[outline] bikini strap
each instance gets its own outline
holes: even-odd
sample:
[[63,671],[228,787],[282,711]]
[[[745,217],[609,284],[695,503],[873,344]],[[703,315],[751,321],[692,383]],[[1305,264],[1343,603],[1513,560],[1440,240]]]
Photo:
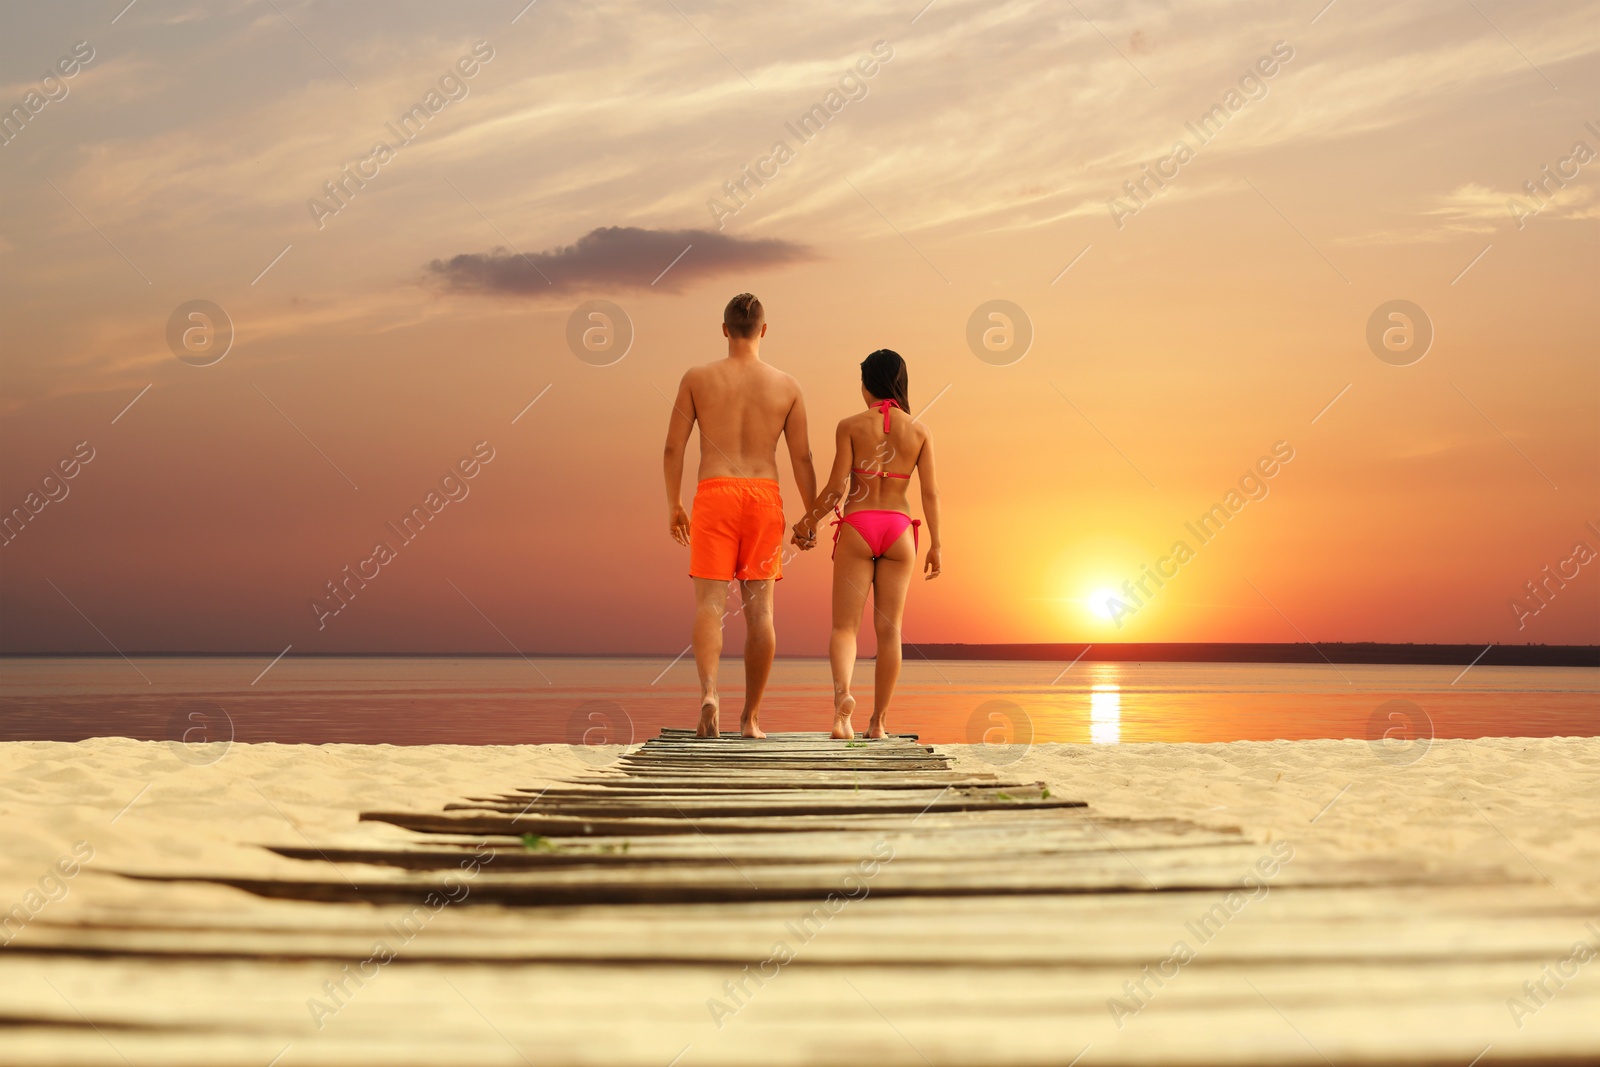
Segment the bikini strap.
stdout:
[[890,433],[891,423],[889,412],[891,408],[899,408],[897,401],[892,399],[883,400],[872,406],[876,408],[883,416],[883,429],[885,434]]
[[857,474],[869,477],[908,479],[912,476],[909,473],[901,474],[890,472],[869,470],[851,467],[851,472]]

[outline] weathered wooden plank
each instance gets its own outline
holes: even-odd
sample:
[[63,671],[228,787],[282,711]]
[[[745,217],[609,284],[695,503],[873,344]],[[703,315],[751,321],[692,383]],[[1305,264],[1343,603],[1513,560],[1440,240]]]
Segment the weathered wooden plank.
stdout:
[[547,791],[530,789],[490,796],[463,798],[472,802],[511,804],[524,804],[534,799],[633,800],[648,798],[678,798],[724,802],[734,798],[768,799],[857,794],[871,798],[918,797],[931,799],[945,790],[988,790],[1009,794],[1038,795],[1049,786],[1038,782],[924,784],[920,787],[893,788],[877,781],[860,784],[850,783],[829,783],[813,790],[796,783],[786,784],[769,781],[746,786],[730,784],[723,788],[704,788],[690,783],[656,790],[643,786],[632,788],[555,788]]
[[[920,782],[955,782],[980,781],[992,776],[950,769],[904,770],[890,776],[875,774],[865,775],[858,769],[846,767],[835,770],[807,769],[803,775],[791,770],[789,781],[804,785],[827,782],[872,784],[891,789],[895,782],[914,779]],[[695,780],[709,782],[727,781],[735,783],[759,779],[769,779],[782,771],[769,768],[720,768],[713,763],[689,767],[655,766],[634,766],[625,769],[627,777],[602,780],[641,783],[665,778],[681,781]]]
[[[657,835],[611,842],[548,838],[533,852],[520,845],[472,843],[474,851],[487,857],[482,867],[493,874],[504,870],[604,864],[610,868],[663,863],[765,865],[789,863],[854,863],[869,855],[878,835],[834,831],[779,838],[760,833],[719,835],[715,841],[696,835]],[[1068,854],[1118,852],[1136,854],[1155,849],[1249,845],[1238,834],[1162,820],[1151,823],[1102,824],[1091,821],[954,824],[948,820],[912,834],[894,833],[886,837],[898,858],[962,862],[1059,858]],[[272,851],[290,858],[337,863],[366,863],[417,869],[458,869],[465,847],[400,849],[266,846]]]
[[[480,873],[463,896],[461,878],[440,879],[417,874],[404,878],[267,878],[126,874],[142,880],[199,882],[226,885],[264,897],[346,903],[418,904],[455,895],[461,903],[537,907],[583,904],[700,903],[845,900],[870,893],[874,898],[1045,895],[1206,891],[1220,893],[1238,890],[1249,859],[1243,854],[1223,857],[1210,850],[1169,850],[1147,853],[1137,868],[1116,852],[1078,855],[1070,861],[1051,864],[994,861],[980,866],[898,859],[880,864],[874,877],[859,874],[856,865],[779,865],[743,868],[733,863],[646,867],[600,865],[490,876]],[[1366,870],[1349,863],[1321,866],[1307,864],[1285,871],[1274,892],[1296,886],[1320,888],[1468,884],[1474,877],[1486,883],[1505,882],[1503,871],[1439,871],[1385,864]]]
[[731,746],[718,743],[705,744],[687,744],[658,747],[646,746],[619,753],[619,760],[657,759],[754,761],[758,760],[798,760],[822,758],[860,760],[887,760],[924,759],[948,762],[949,758],[925,747],[909,746],[901,748],[850,748],[839,746],[816,747],[784,746],[773,748],[753,746]]
[[667,790],[613,790],[577,789],[467,797],[460,803],[523,810],[535,802],[543,809],[566,808],[574,804],[599,808],[672,803],[685,809],[707,805],[749,804],[757,807],[767,804],[804,802],[835,803],[928,803],[950,796],[988,799],[998,803],[1021,799],[1050,799],[1055,796],[1043,783],[1020,783],[1004,786],[956,784],[918,789],[836,788],[817,790],[775,788],[704,790],[688,788]]
[[[807,774],[803,777],[777,777],[755,773],[736,775],[701,774],[697,776],[638,774],[625,777],[594,777],[556,779],[564,785],[579,785],[610,792],[675,792],[739,791],[754,789],[787,790],[822,789],[920,790],[965,783],[1003,788],[1045,785],[1041,781],[1005,780],[993,774],[944,772],[941,778],[930,773],[908,773],[890,778],[878,776],[864,783],[856,776]],[[554,790],[518,786],[517,793],[542,795]]]
[[848,803],[810,802],[806,801],[762,803],[652,803],[601,805],[578,804],[541,806],[534,811],[525,805],[475,804],[446,804],[444,812],[479,812],[513,816],[531,813],[551,818],[598,819],[648,818],[653,819],[761,818],[863,815],[919,815],[936,812],[979,812],[991,810],[1029,810],[1078,808],[1087,806],[1083,801],[1052,798],[1047,800],[992,801],[988,800],[952,800],[903,803],[888,802]]
[[905,770],[949,770],[948,760],[914,759],[894,760],[868,759],[848,760],[827,758],[809,759],[767,759],[746,761],[731,757],[724,759],[710,758],[703,760],[678,759],[662,760],[624,756],[620,763],[627,768],[651,768],[672,770],[694,767],[716,771],[729,770],[795,770],[856,771],[864,773],[898,773]]
[[665,755],[716,754],[771,755],[832,752],[845,755],[864,754],[890,755],[916,753],[933,754],[938,751],[936,746],[910,740],[810,740],[776,744],[766,740],[724,738],[720,739],[690,739],[671,741],[653,740],[623,749],[617,754],[650,753]]
[[851,747],[843,744],[824,746],[788,746],[736,745],[722,742],[676,744],[661,746],[647,745],[618,753],[620,759],[647,757],[662,759],[796,759],[816,757],[879,759],[923,758],[949,760],[930,747],[908,745],[899,747],[875,746]]
[[916,741],[900,739],[799,739],[776,743],[770,739],[750,739],[734,737],[719,738],[664,740],[656,738],[627,750],[633,752],[645,751],[678,754],[695,752],[769,754],[788,752],[814,752],[831,751],[847,753],[935,752],[935,746]]
[[620,836],[694,832],[707,833],[794,833],[825,829],[896,829],[933,814],[955,812],[976,813],[980,808],[993,815],[1037,809],[1069,809],[1083,806],[1082,801],[1043,801],[1022,801],[1002,807],[956,802],[931,811],[915,805],[890,812],[844,812],[826,815],[809,814],[741,817],[589,816],[567,816],[533,811],[517,814],[436,815],[418,812],[362,812],[359,817],[362,821],[379,821],[427,833],[523,835],[529,833],[550,837]]
[[947,761],[932,745],[912,744],[891,744],[881,741],[837,741],[827,744],[768,745],[764,742],[702,741],[680,741],[657,745],[652,742],[621,753],[622,759],[644,755],[675,760],[735,758],[740,760],[787,760],[824,755],[831,757],[888,760],[904,757],[937,757]]
[[[998,796],[954,790],[928,797],[872,797],[849,793],[838,793],[816,798],[804,797],[771,799],[743,796],[723,800],[678,798],[621,798],[591,801],[572,798],[539,799],[537,812],[549,816],[621,818],[759,817],[854,814],[920,814],[925,812],[1040,809],[1086,807],[1084,801],[1000,791]],[[518,815],[531,807],[525,803],[455,803],[445,805],[444,811],[489,811]]]
[[[834,740],[827,731],[773,732],[763,739],[745,738],[736,731],[721,731],[720,740],[748,741],[755,743],[780,744],[806,740]],[[692,741],[712,739],[697,737],[693,728],[662,727],[658,738],[653,740],[675,740],[686,739]],[[885,740],[902,740],[917,741],[920,735],[913,733],[897,733],[888,735]]]
[[[1086,817],[1077,812],[985,817],[976,821],[964,815],[930,815],[914,821],[910,831],[813,830],[802,834],[730,833],[709,837],[687,834],[610,838],[547,838],[540,843],[538,855],[569,855],[609,862],[621,851],[628,857],[657,856],[699,861],[770,862],[787,858],[795,862],[830,862],[836,859],[860,860],[881,835],[893,845],[897,856],[965,863],[1030,856],[1053,856],[1076,852],[1118,850],[1131,856],[1150,849],[1231,846],[1246,843],[1237,830],[1207,828],[1181,820],[1105,820]],[[492,856],[524,853],[527,849],[511,834],[464,837],[434,833],[421,848],[456,857],[457,864],[466,852],[487,852]],[[317,860],[341,854],[341,849],[308,849],[302,858]]]

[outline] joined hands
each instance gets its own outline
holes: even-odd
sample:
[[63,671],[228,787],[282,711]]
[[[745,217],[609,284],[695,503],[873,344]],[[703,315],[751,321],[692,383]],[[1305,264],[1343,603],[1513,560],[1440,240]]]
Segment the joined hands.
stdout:
[[814,526],[808,524],[804,519],[795,523],[792,529],[793,535],[790,542],[804,552],[816,547],[817,542],[816,532]]

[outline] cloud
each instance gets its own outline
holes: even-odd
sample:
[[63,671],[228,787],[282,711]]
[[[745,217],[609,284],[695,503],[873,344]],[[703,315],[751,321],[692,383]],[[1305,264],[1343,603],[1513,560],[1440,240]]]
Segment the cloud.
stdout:
[[1539,188],[1537,194],[1525,191],[1501,192],[1477,184],[1469,183],[1438,199],[1438,206],[1425,213],[1456,218],[1470,218],[1496,221],[1515,220],[1525,214],[1547,213],[1553,217],[1591,218],[1594,209],[1588,205],[1594,191],[1592,186],[1574,185],[1551,189],[1547,186]]
[[1531,218],[1586,220],[1600,218],[1600,200],[1596,199],[1594,187],[1569,184],[1552,193],[1547,189],[1535,195],[1524,190],[1502,192],[1477,183],[1462,184],[1450,193],[1434,196],[1434,207],[1417,210],[1416,215],[1443,220],[1405,228],[1375,231],[1337,239],[1333,243],[1351,245],[1446,242],[1465,234],[1488,234],[1508,223],[1520,231]]
[[675,291],[700,279],[743,271],[759,270],[814,258],[809,247],[777,238],[747,239],[708,230],[654,230],[635,227],[596,228],[568,247],[530,254],[498,248],[486,253],[463,253],[446,260],[434,259],[427,268],[456,290],[533,296],[582,290],[629,288]]

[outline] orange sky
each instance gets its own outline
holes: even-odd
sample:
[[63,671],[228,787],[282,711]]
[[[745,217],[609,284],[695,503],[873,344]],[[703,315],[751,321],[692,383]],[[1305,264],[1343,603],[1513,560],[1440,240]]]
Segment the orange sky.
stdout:
[[[1519,628],[1510,602],[1583,543],[1600,551],[1599,18],[1585,3],[1261,4],[958,3],[809,5],[788,15],[746,5],[388,5],[141,2],[112,21],[122,4],[0,8],[0,106],[24,108],[0,147],[0,509],[58,494],[0,548],[0,650],[676,651],[686,643],[691,603],[685,552],[668,540],[658,471],[669,396],[686,366],[721,354],[720,307],[740,289],[761,295],[772,323],[762,353],[805,386],[822,470],[834,421],[859,406],[855,366],[874,347],[899,349],[941,451],[946,575],[912,592],[910,641],[1331,640],[1589,643],[1600,640],[1600,566],[1585,565]],[[780,652],[824,652],[828,564],[825,550],[794,561],[779,594]],[[181,363],[164,336],[173,310],[197,298],[220,304],[235,325],[232,349],[210,367]],[[633,322],[632,349],[609,367],[582,362],[566,345],[568,316],[589,299],[614,301]],[[1373,311],[1398,298],[1421,306],[1435,333],[1425,357],[1404,367],[1379,360],[1365,338]],[[978,359],[966,341],[973,310],[996,298],[1022,307],[1035,333],[1026,356],[1004,366]],[[1184,530],[1282,440],[1295,453],[1209,545]],[[1181,538],[1197,551],[1120,627],[1093,611],[1096,594],[1137,579]],[[388,530],[482,440],[494,455],[410,545]],[[338,615],[318,620],[312,601],[385,538],[396,554]],[[1124,189],[1148,165],[1170,175],[1139,211]],[[722,186],[758,165],[772,176],[739,207]],[[94,453],[69,481],[42,481],[83,441]],[[345,167],[368,176],[339,206],[324,193]],[[420,103],[422,131],[402,145],[388,125]],[[807,141],[790,128],[817,104],[829,120]],[[1220,106],[1204,144],[1189,126]]]

